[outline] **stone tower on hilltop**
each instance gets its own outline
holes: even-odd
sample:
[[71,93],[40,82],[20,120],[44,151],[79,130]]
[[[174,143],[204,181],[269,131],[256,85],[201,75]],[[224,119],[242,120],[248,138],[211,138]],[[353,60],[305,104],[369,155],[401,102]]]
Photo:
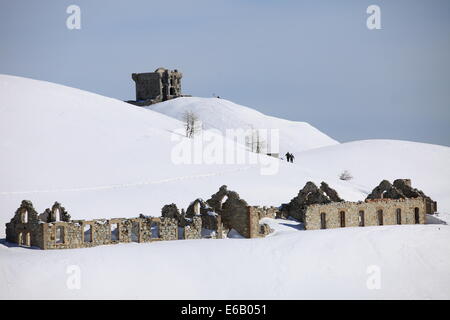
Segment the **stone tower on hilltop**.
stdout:
[[133,73],[131,78],[135,81],[136,89],[136,100],[131,100],[126,102],[139,106],[145,106],[179,97],[181,96],[181,83],[182,73],[177,70],[170,70],[163,68],[159,68],[154,71],[156,72],[144,73]]

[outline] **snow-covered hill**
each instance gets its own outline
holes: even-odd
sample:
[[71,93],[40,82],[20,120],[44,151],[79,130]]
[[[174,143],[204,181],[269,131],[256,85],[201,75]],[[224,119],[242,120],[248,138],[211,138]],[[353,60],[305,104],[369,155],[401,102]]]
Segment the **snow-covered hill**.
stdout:
[[[208,198],[224,183],[252,205],[277,205],[290,200],[307,181],[326,181],[348,200],[362,200],[381,179],[411,178],[414,185],[437,200],[441,218],[447,219],[450,208],[450,148],[413,142],[385,140],[370,140],[330,145],[296,153],[296,162],[292,164],[263,156],[280,166],[274,175],[261,175],[261,164],[176,164],[172,162],[174,130],[184,126],[181,122],[163,114],[83,91],[46,82],[2,75],[0,81],[0,226],[9,221],[22,199],[33,201],[38,212],[42,212],[56,200],[62,203],[74,219],[136,216],[141,213],[158,216],[163,205],[173,203],[185,208],[196,197]],[[0,298],[80,298],[106,297],[129,298],[318,298],[450,298],[450,240],[450,227],[445,225],[357,228],[321,231],[298,231],[297,224],[287,221],[271,221],[276,233],[265,239],[236,239],[181,241],[153,244],[105,246],[97,248],[48,252],[8,246],[0,242],[0,294]],[[81,290],[68,290],[65,285],[67,265],[81,266],[83,280]],[[382,290],[368,290],[366,286],[366,268],[371,265],[381,266]],[[234,104],[235,112],[222,112],[223,121],[213,121],[227,125],[235,123],[234,113],[242,114],[256,112]],[[337,176],[344,170],[349,170],[355,179],[341,182]],[[207,118],[210,111],[200,112],[207,106],[203,102],[195,111]],[[287,120],[273,119],[274,127]],[[122,272],[127,272],[128,277],[116,277]],[[0,227],[0,238],[4,237],[4,227]],[[285,137],[282,130],[280,139],[296,141]],[[184,144],[192,140],[179,138]]]
[[338,142],[315,128],[308,123],[291,121],[265,115],[255,110],[232,102],[224,99],[214,98],[182,97],[153,105],[145,108],[156,111],[183,121],[183,116],[187,110],[196,114],[202,122],[205,129],[210,129],[212,128],[220,130],[224,135],[227,129],[233,129],[237,128],[248,129],[278,129],[280,134],[279,149],[280,154],[283,155],[287,152],[295,153],[310,149],[338,144]]

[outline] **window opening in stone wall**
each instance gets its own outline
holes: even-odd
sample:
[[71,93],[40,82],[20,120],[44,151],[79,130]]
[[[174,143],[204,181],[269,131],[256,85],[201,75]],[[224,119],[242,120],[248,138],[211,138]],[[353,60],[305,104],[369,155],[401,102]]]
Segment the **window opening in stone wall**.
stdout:
[[401,210],[402,209],[398,208],[396,210],[396,218],[397,224],[399,224],[400,226],[401,222]]
[[325,213],[321,213],[320,215],[321,223],[321,229],[326,229],[326,215]]
[[30,233],[19,233],[19,237],[18,242],[20,246],[30,247],[31,238]]
[[195,215],[200,215],[200,202],[197,201],[194,205],[194,211]]
[[64,227],[62,226],[57,226],[56,229],[56,233],[55,240],[57,244],[63,244],[64,242]]
[[59,208],[56,208],[54,212],[54,218],[56,222],[59,221],[61,221],[60,216],[60,212]]
[[85,224],[83,228],[83,238],[86,243],[92,242],[92,226],[89,224]]
[[179,240],[183,240],[185,237],[185,227],[178,227],[178,238]]
[[345,227],[345,213],[346,212],[342,211],[340,213],[340,225],[341,227]]
[[364,211],[360,210],[362,211],[359,211],[359,225],[360,227],[364,227],[365,223],[364,218]]
[[22,223],[28,223],[28,210],[25,210],[22,215]]
[[152,222],[151,227],[151,237],[152,239],[156,239],[160,238],[159,222]]
[[111,241],[119,241],[119,227],[118,223],[112,223],[111,226]]
[[383,210],[380,209],[380,211],[379,209],[377,213],[378,217],[378,225],[381,225],[379,226],[383,225]]

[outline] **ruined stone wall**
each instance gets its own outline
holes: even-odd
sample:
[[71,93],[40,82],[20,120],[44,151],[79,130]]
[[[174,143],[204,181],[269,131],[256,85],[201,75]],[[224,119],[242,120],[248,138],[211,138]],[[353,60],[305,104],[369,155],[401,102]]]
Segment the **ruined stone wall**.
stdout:
[[[279,213],[279,209],[275,207],[266,207],[252,206],[248,206],[249,224],[249,233],[247,237],[254,238],[264,236],[271,232],[269,227],[265,224],[260,224],[260,220],[266,217],[271,218],[275,218]],[[242,234],[243,236],[247,235]]]
[[227,232],[229,231],[224,231],[224,229],[220,215],[216,214],[216,215],[210,217],[214,219],[214,224],[211,228],[211,223],[205,224],[205,215],[202,215],[201,218],[202,219],[201,236],[202,238],[211,239],[222,239],[224,234],[228,234],[223,232]]
[[178,224],[176,220],[175,219],[167,218],[161,218],[160,229],[159,227],[160,236],[161,240],[178,240]]
[[[133,231],[133,226],[129,227],[131,234],[138,234],[138,242],[148,242],[166,240],[178,240],[178,221],[176,218],[154,217],[146,217],[144,218],[140,218],[132,219],[131,224],[135,223],[134,224],[138,227],[137,231]],[[133,241],[132,237],[128,237],[128,241]]]
[[31,246],[42,247],[44,246],[43,229],[39,219],[38,214],[33,207],[32,202],[25,200],[23,200],[20,207],[16,211],[10,222],[6,224],[6,240],[9,242],[25,246]]
[[[286,210],[274,207],[249,206],[236,192],[227,190],[227,186],[223,186],[208,201],[197,199],[189,206],[186,215],[183,209],[180,214],[175,204],[163,206],[162,217],[153,217],[141,215],[136,218],[123,218],[84,220],[70,220],[70,214],[57,202],[50,208],[39,215],[30,201],[24,200],[9,223],[6,224],[6,241],[26,246],[34,246],[44,249],[87,248],[101,245],[134,242],[148,242],[166,240],[213,238],[223,238],[223,233],[233,229],[246,238],[264,237],[272,231],[268,225],[260,222],[265,217],[273,218],[285,217]],[[288,212],[296,211],[302,215],[307,230],[347,227],[425,223],[426,212],[435,204],[429,197],[390,199],[368,199],[364,202],[345,202],[340,199],[336,192],[323,182],[320,189],[309,181],[295,198],[289,204]],[[410,188],[410,182],[404,179],[395,181],[399,187],[391,192],[404,193],[419,192]],[[385,186],[375,188],[377,194],[383,194]]]
[[250,206],[249,208],[251,212],[251,214],[257,216],[259,220],[260,219],[268,217],[266,218],[271,218],[275,219],[279,212],[279,208],[271,206],[272,207],[268,207],[264,206],[263,207],[257,206]]
[[[44,249],[59,249],[76,248],[85,247],[83,242],[82,231],[82,224],[74,222],[57,222],[53,223],[44,223],[42,227],[44,232]],[[57,241],[57,229],[59,226],[62,230],[61,241]]]
[[[147,217],[145,218],[132,218],[128,219],[124,218],[88,220],[90,221],[78,220],[67,222],[38,223],[30,226],[34,228],[40,228],[43,240],[42,243],[32,244],[44,249],[54,249],[85,248],[109,244],[136,242],[148,242],[164,240],[178,240],[178,229],[176,219],[170,218],[163,218]],[[8,241],[18,243],[12,236]],[[117,226],[117,231],[111,229],[113,225]],[[202,222],[199,218],[196,221],[197,225]],[[191,238],[194,238],[194,231],[192,231]],[[33,232],[38,235],[39,233]]]
[[[141,215],[136,218],[124,218],[81,220],[70,220],[70,216],[64,208],[57,201],[51,209],[47,209],[40,215],[35,211],[30,201],[24,200],[9,223],[6,224],[7,241],[25,246],[34,246],[44,249],[54,249],[87,248],[102,245],[135,242],[148,242],[164,240],[193,239],[202,239],[202,233],[205,227],[212,227],[209,238],[222,238],[224,228],[221,215],[213,212],[210,207],[205,204],[199,208],[200,214],[195,214],[193,207],[189,216],[182,214],[184,223],[180,224],[179,216],[153,217]],[[250,237],[249,209],[246,203],[234,192],[228,192],[229,198],[225,203],[222,212],[228,220],[228,224],[246,237]],[[264,234],[267,229],[259,226],[259,220],[264,217],[275,217],[277,208],[252,207],[255,235]],[[207,220],[205,225],[206,218],[210,218],[214,221]]]
[[222,223],[221,218],[219,215],[217,218],[217,227],[216,234],[214,238],[217,239],[222,239],[225,233],[224,232],[223,224]]
[[192,219],[192,223],[184,227],[184,239],[199,239],[201,238],[202,220],[201,216],[194,216]]
[[238,233],[247,238],[251,237],[250,236],[250,230],[249,225],[250,227],[249,215],[247,206],[240,207],[236,207],[233,209],[224,210],[222,217],[225,226],[230,229],[235,229]]
[[152,73],[133,73],[131,78],[135,81],[136,89],[136,101],[151,99],[155,99],[162,94],[162,90],[161,75],[158,73],[154,72]]
[[[419,224],[425,224],[426,214],[425,201],[421,198],[416,199],[386,199],[374,200],[363,202],[339,202],[327,204],[317,204],[308,206],[305,217],[305,229],[310,230],[323,229],[321,214],[324,213],[325,229],[342,227],[340,222],[343,222],[345,227],[358,227],[363,222],[364,226],[379,226],[379,211],[382,210],[382,225],[393,225],[397,224],[397,209],[400,209],[400,219],[401,224],[415,224],[416,209],[418,212]],[[361,210],[363,212],[361,220],[360,215]],[[344,212],[342,219],[341,212]]]
[[[112,219],[110,220],[102,219],[101,219],[87,221],[83,220],[76,220],[69,222],[62,222],[44,223],[43,225],[45,244],[45,249],[85,248],[108,244],[113,244],[121,242],[130,242],[130,229],[131,224],[129,219]],[[113,240],[112,237],[111,225],[117,223],[119,228],[117,236],[118,240]],[[61,231],[57,231],[59,227]]]
[[327,183],[321,182],[320,188],[315,185],[312,181],[308,181],[305,185],[299,192],[297,196],[293,198],[290,202],[282,205],[281,211],[277,216],[284,218],[292,217],[300,222],[304,222],[305,218],[306,211],[309,206],[315,204],[325,204],[333,202],[339,202],[344,201],[339,196],[336,190],[332,189]]
[[[127,240],[130,242],[135,241],[137,235],[138,241],[136,242],[149,242],[162,240],[162,234],[165,238],[170,236],[165,233],[169,232],[174,230],[167,231],[167,222],[177,225],[176,219],[172,218],[162,218],[150,217],[141,218],[133,219],[130,224],[128,224],[129,235]],[[164,227],[162,228],[163,222],[164,220]],[[133,221],[134,223],[134,230],[133,227]]]
[[379,185],[373,189],[371,193],[367,196],[366,200],[383,199],[394,199],[417,198],[424,198],[426,205],[426,214],[434,214],[437,210],[437,202],[433,200],[429,197],[422,191],[418,189],[412,187],[410,179],[396,179],[392,184],[386,180],[381,181]]
[[20,245],[26,246],[43,247],[44,243],[43,230],[41,224],[19,223],[14,224],[10,223],[6,223],[6,241],[13,243],[16,243]]
[[179,97],[181,96],[181,83],[182,73],[176,70],[170,70],[163,68],[158,68],[155,72],[143,73],[133,73],[132,78],[136,86],[136,101],[130,100],[126,102],[140,106],[145,106]]

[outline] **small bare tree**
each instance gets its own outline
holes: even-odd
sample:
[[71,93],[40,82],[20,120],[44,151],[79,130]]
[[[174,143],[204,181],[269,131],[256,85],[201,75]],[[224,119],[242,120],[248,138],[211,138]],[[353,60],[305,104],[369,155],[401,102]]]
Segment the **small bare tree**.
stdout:
[[345,171],[341,173],[339,177],[342,180],[347,181],[353,179],[353,177],[350,173],[349,171],[345,170],[343,170]]
[[183,115],[183,120],[185,128],[186,137],[190,138],[194,137],[197,133],[201,131],[202,127],[201,122],[198,116],[193,112],[188,110]]
[[254,129],[252,128],[249,135],[246,138],[246,144],[248,149],[252,152],[259,153],[263,153],[265,149],[266,145],[265,141],[261,138],[260,133],[258,129]]

